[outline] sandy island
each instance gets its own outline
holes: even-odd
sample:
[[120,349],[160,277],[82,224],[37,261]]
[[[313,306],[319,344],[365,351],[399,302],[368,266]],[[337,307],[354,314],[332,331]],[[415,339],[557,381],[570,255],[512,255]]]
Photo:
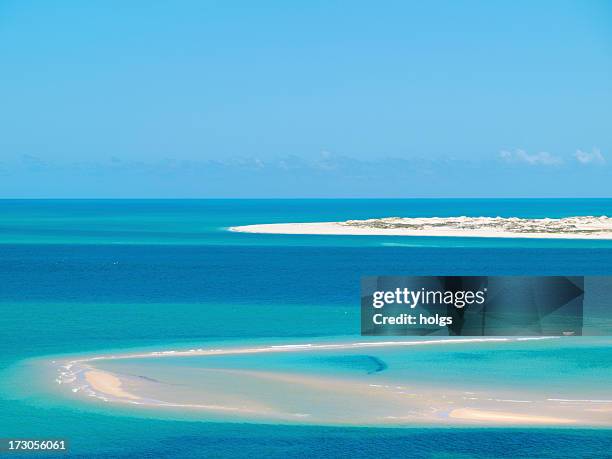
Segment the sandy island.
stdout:
[[491,217],[462,217],[443,218],[438,217],[420,218],[409,218],[395,217],[361,220],[351,220],[340,222],[289,223],[261,224],[229,227],[229,231],[236,232],[253,233],[321,235],[401,236],[479,237],[484,238],[528,238],[573,239],[612,239],[612,218],[605,216],[598,217],[584,216],[555,219],[547,218],[536,219]]

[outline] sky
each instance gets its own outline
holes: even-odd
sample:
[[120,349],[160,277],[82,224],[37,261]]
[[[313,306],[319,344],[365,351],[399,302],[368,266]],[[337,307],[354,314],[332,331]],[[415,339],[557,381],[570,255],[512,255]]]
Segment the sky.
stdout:
[[0,197],[82,198],[114,197],[612,197],[612,3],[608,1],[325,1],[57,1],[0,0]]

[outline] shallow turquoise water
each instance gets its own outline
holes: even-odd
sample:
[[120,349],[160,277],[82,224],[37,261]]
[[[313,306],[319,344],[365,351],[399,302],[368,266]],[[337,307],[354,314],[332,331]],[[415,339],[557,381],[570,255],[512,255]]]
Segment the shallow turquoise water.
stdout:
[[[285,374],[312,374],[332,376],[366,376],[374,382],[391,377],[398,378],[410,384],[464,390],[482,390],[493,387],[503,391],[521,391],[527,394],[544,394],[551,397],[605,399],[610,396],[610,376],[612,364],[609,360],[612,337],[565,337],[558,339],[501,343],[474,343],[415,346],[408,348],[360,348],[353,350],[304,351],[277,353],[176,357],[159,359],[135,358],[97,363],[95,367],[120,372],[134,373],[133,367],[152,368],[159,374],[186,369],[245,369],[273,371]],[[256,347],[264,344],[310,343],[307,339],[274,340],[264,339],[257,341],[240,340],[242,346]],[[316,339],[317,343],[346,343],[350,337]],[[206,348],[215,348],[223,343],[209,343]],[[520,365],[509,365],[509,362],[520,362]],[[411,340],[428,340],[416,337]]]
[[[263,201],[0,201],[0,371],[12,372],[22,359],[47,355],[143,347],[161,347],[220,341],[308,340],[359,334],[359,278],[363,275],[391,274],[612,274],[612,244],[606,241],[564,241],[491,239],[340,237],[257,235],[228,233],[223,228],[241,224],[292,221],[317,221],[390,216],[496,215],[533,217],[612,214],[612,200],[288,200]],[[319,456],[386,457],[605,457],[612,446],[610,431],[553,429],[372,429],[242,425],[166,420],[86,408],[77,403],[41,398],[27,388],[34,380],[18,384],[4,377],[0,389],[0,436],[62,436],[71,438],[73,454],[88,457],[193,457],[226,455],[256,457]],[[495,381],[507,369],[521,361],[520,353],[490,356],[472,352],[451,357],[424,350],[414,364],[425,376],[431,365],[446,365],[456,378],[474,378],[475,383]],[[612,350],[606,345],[586,352],[580,346],[546,351],[547,358],[524,378],[518,370],[511,373],[515,384],[554,382],[555,372],[565,371],[564,360],[578,353],[597,381],[588,381],[596,389],[607,384],[612,376],[601,363],[612,361]],[[475,359],[486,360],[491,372],[476,376],[468,370]],[[573,367],[569,379],[580,385],[585,373]]]

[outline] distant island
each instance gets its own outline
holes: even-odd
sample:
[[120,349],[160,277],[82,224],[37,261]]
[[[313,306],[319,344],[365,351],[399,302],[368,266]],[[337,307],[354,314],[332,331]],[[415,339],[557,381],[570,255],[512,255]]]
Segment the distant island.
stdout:
[[261,224],[230,227],[229,231],[251,233],[332,235],[417,236],[470,237],[533,238],[580,239],[612,239],[612,218],[605,216],[577,216],[562,218],[475,217],[459,216],[461,217],[438,217],[416,218],[394,217],[359,220],[350,220],[338,222],[290,223]]

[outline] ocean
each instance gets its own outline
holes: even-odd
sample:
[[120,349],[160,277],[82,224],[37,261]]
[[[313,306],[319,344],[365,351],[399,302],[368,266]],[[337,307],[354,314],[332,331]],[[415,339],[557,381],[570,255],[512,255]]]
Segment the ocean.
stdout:
[[[227,232],[229,226],[260,223],[326,221],[394,216],[446,216],[563,217],[575,215],[612,215],[612,199],[355,200],[2,200],[0,208],[0,438],[68,438],[72,457],[285,457],[545,458],[608,457],[612,447],[612,431],[603,429],[537,428],[398,428],[310,426],[271,424],[213,422],[157,416],[154,412],[121,409],[56,398],[39,388],[49,382],[21,377],[33,360],[67,354],[183,347],[213,343],[307,342],[359,337],[359,282],[362,275],[612,275],[612,241],[348,236],[294,236]],[[564,356],[576,354],[568,379],[577,383],[596,367],[600,386],[612,380],[612,347],[594,343],[591,349],[563,349]],[[477,381],[472,371],[475,353],[430,352],[417,367],[427,381],[429,364],[452,369],[455,378]],[[564,371],[561,365],[530,365],[527,381],[542,381]],[[486,381],[503,380],[503,368],[521,360],[516,354],[509,354],[506,361],[492,358]],[[520,373],[512,372],[515,383],[521,385]]]

